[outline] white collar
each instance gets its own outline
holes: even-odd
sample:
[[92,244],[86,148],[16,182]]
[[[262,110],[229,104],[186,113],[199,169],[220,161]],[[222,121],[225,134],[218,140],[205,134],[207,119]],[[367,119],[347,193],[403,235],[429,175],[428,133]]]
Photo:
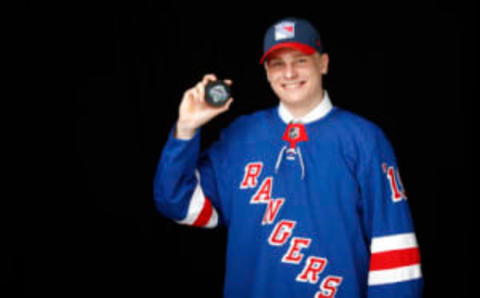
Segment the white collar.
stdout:
[[296,119],[281,101],[278,108],[278,113],[281,119],[287,124],[293,121],[296,122],[301,122],[305,124],[321,119],[325,116],[332,110],[333,106],[326,90],[325,89],[322,101],[314,108],[308,113],[304,116],[299,119]]

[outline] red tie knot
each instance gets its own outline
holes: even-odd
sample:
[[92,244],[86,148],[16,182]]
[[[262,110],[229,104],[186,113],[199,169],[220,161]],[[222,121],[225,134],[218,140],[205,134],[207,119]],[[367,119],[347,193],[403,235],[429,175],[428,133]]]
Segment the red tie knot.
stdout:
[[308,138],[305,127],[302,123],[290,123],[287,127],[282,138],[284,140],[290,143],[290,148],[295,148],[297,142],[306,141],[308,141]]

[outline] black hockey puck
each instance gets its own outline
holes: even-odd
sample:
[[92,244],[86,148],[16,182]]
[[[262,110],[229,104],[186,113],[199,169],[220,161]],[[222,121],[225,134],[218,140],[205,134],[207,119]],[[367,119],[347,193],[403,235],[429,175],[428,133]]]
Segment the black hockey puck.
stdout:
[[205,90],[205,100],[210,104],[213,106],[218,107],[224,105],[230,97],[230,89],[228,85],[224,82],[222,81],[214,81],[216,82],[211,82],[206,85]]

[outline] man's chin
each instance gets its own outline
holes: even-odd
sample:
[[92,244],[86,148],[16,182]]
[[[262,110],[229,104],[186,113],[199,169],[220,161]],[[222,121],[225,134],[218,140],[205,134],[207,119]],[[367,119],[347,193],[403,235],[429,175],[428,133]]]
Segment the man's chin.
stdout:
[[283,97],[280,98],[280,99],[285,105],[294,106],[300,106],[306,102],[306,101],[303,97],[285,96]]

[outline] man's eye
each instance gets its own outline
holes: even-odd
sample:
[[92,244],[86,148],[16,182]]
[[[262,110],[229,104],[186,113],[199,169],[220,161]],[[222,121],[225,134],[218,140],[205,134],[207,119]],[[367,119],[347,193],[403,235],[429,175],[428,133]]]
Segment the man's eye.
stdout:
[[279,67],[283,65],[281,61],[273,61],[269,64],[273,67]]

